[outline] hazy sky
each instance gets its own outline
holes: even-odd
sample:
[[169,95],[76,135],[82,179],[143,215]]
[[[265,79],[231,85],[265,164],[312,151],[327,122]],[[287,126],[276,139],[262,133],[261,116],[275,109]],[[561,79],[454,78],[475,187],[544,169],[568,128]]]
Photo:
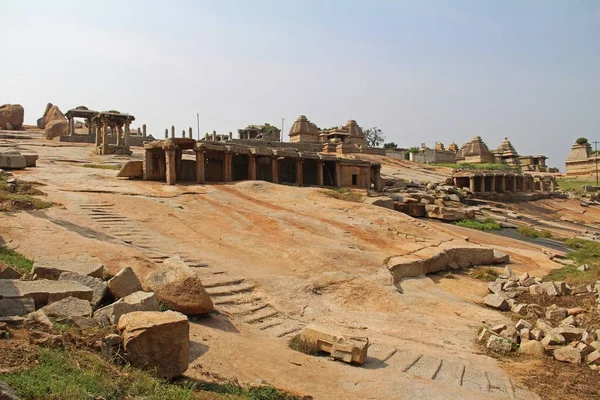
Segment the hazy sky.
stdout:
[[564,159],[578,136],[600,141],[600,0],[571,0],[377,1],[258,1],[59,1],[0,0],[2,51],[0,58],[0,103],[21,103],[25,108],[26,123],[35,123],[49,101],[65,110],[82,104],[97,110],[116,109],[136,115],[136,124],[146,123],[149,132],[160,138],[173,123],[178,133],[192,125],[196,136],[196,113],[200,113],[200,131],[232,132],[249,124],[269,122],[280,126],[284,116],[286,137],[294,118],[303,113],[320,127],[336,126],[354,118],[363,127],[380,126],[388,140],[407,148],[425,142],[432,147],[436,141],[462,143],[479,134],[492,149],[507,135],[520,154],[544,154],[550,157],[549,164],[564,170]]

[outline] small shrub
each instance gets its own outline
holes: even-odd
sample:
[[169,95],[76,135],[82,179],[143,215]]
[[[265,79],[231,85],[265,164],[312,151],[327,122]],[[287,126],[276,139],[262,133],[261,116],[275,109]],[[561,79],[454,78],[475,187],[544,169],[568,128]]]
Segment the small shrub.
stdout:
[[456,277],[451,273],[447,273],[443,275],[443,278],[448,279],[456,279]]
[[528,226],[522,226],[517,229],[518,233],[523,236],[534,238],[553,238],[552,234],[548,231],[544,230],[538,230]]
[[468,219],[456,222],[455,224],[459,226],[467,228],[480,230],[484,231],[493,230],[500,230],[501,226],[497,222],[491,218],[486,218],[483,223],[475,220],[468,220]]
[[304,338],[298,334],[291,338],[288,343],[288,347],[293,350],[301,352],[308,355],[317,355],[321,353],[321,351],[318,345],[315,341],[308,340]]
[[576,141],[576,143],[581,145],[582,144],[586,144],[588,143],[588,139],[584,137],[579,137]]
[[347,188],[340,188],[336,187],[334,188],[329,188],[325,190],[321,190],[320,192],[329,197],[352,202],[361,203],[365,197],[360,194],[355,192]]
[[4,246],[0,246],[0,262],[4,263],[18,271],[24,274],[32,271],[33,261],[28,259],[20,254]]
[[481,268],[478,268],[471,272],[470,275],[473,278],[489,282],[494,281],[499,277],[499,275],[498,271],[493,268],[489,267],[485,267]]
[[161,302],[160,301],[159,308],[160,312],[164,312],[169,310],[168,306],[165,303]]

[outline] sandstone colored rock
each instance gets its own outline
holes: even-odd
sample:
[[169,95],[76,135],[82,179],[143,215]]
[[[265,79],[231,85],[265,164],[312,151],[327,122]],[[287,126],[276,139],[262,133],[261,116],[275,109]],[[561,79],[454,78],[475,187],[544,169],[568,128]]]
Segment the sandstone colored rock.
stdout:
[[541,288],[542,292],[550,296],[558,296],[560,295],[558,287],[553,283],[555,282],[544,282],[541,284]]
[[45,120],[46,116],[53,105],[52,103],[47,103],[45,110],[41,118],[38,118],[36,124],[39,129],[44,129],[45,127]]
[[39,260],[34,262],[32,272],[36,274],[39,279],[50,279],[57,280],[63,272],[74,272],[78,274],[99,278],[103,278],[104,266],[101,264],[89,262],[68,260]]
[[588,364],[599,365],[600,365],[600,351],[596,350],[593,351],[587,355],[586,360]]
[[309,325],[301,332],[300,337],[304,340],[314,343],[322,351],[329,353],[332,358],[349,363],[362,364],[366,361],[369,342],[366,338],[363,339],[351,338],[341,335],[324,328]]
[[8,299],[0,299],[0,317],[21,316],[28,314],[35,311],[35,304],[32,298],[10,298]]
[[553,328],[547,335],[560,335],[565,338],[566,342],[571,342],[581,340],[584,330],[579,328],[564,326],[563,327]]
[[20,279],[22,275],[22,274],[9,266],[1,262],[0,263],[0,279]]
[[500,332],[496,332],[494,328],[491,330],[485,327],[481,328],[481,329],[478,334],[478,339],[480,342],[487,343],[489,337],[499,334],[502,330],[506,329],[506,328],[505,324],[504,327]]
[[569,316],[561,321],[559,323],[560,326],[571,326],[576,327],[577,325],[577,323],[574,316],[572,315]]
[[11,130],[21,130],[24,119],[24,108],[19,104],[5,104],[0,106],[0,129],[9,129],[6,124],[9,124]]
[[142,285],[133,271],[130,267],[125,267],[118,273],[108,281],[108,288],[112,295],[117,298],[123,298],[133,293],[138,292],[143,290]]
[[392,199],[388,197],[384,196],[379,196],[375,197],[368,197],[363,200],[363,203],[390,209],[394,209],[394,203]]
[[129,161],[125,163],[118,173],[116,177],[139,178],[143,178],[143,161]]
[[189,322],[186,316],[177,312],[167,311],[165,312],[135,312],[124,315],[118,320],[118,328],[123,340],[124,357],[135,367],[156,371],[159,377],[168,379],[180,376],[188,369],[189,343]]
[[425,205],[419,203],[403,202],[394,202],[394,210],[408,215],[414,217],[426,217],[426,212]]
[[100,303],[106,293],[107,289],[107,284],[102,279],[90,276],[84,275],[79,274],[74,272],[62,272],[59,277],[58,280],[74,281],[82,284],[93,290],[93,295],[92,299],[90,303],[95,306]]
[[140,291],[131,294],[109,305],[98,310],[94,314],[94,318],[100,321],[101,325],[116,324],[121,316],[132,312],[143,311],[159,311],[160,308],[159,303],[154,293]]
[[488,349],[500,354],[509,354],[512,349],[512,342],[504,338],[497,336],[491,336],[488,340],[486,346]]
[[66,136],[68,132],[68,122],[65,120],[55,120],[50,122],[45,125],[45,138],[50,141],[56,137],[62,136]]
[[503,283],[499,282],[491,282],[488,284],[488,288],[491,293],[493,293],[497,294],[501,292],[503,287]]
[[506,329],[507,329],[507,326],[504,324],[500,324],[495,326],[490,330],[493,332],[499,334]]
[[51,106],[47,111],[44,116],[44,123],[46,128],[51,122],[58,121],[63,121],[67,123],[66,118],[59,108],[59,107],[55,105],[51,105]]
[[155,292],[158,299],[166,305],[171,310],[177,311],[189,315],[206,313],[213,309],[213,303],[208,294],[204,288],[200,279],[190,267],[178,257],[174,257],[166,260],[147,276],[145,280],[145,285],[148,290]]
[[553,320],[563,320],[567,317],[568,313],[566,309],[564,308],[552,307],[548,307],[546,311],[546,319]]
[[515,328],[519,331],[522,329],[526,329],[530,330],[533,329],[533,325],[527,321],[522,319],[520,319],[515,326]]
[[485,304],[490,307],[504,311],[508,311],[509,310],[509,306],[506,300],[502,297],[496,294],[488,294],[483,300],[484,304]]
[[545,354],[544,347],[539,341],[534,340],[530,340],[521,344],[518,351],[519,353],[537,358],[543,358]]
[[80,299],[73,297],[68,297],[40,308],[49,316],[65,318],[77,316],[90,316],[92,313],[92,309],[89,301]]
[[91,301],[93,293],[91,289],[77,282],[67,281],[39,280],[30,281],[18,280],[0,280],[0,298],[16,298],[25,297],[33,299],[37,309],[47,304],[55,302],[70,296],[79,298],[83,300]]
[[556,333],[550,334],[552,333],[548,333],[541,342],[541,343],[546,349],[550,346],[561,345],[566,343],[566,342],[565,338],[561,335]]
[[560,348],[556,349],[553,354],[555,359],[562,362],[567,362],[575,364],[581,363],[582,357],[581,352],[579,349],[567,346]]

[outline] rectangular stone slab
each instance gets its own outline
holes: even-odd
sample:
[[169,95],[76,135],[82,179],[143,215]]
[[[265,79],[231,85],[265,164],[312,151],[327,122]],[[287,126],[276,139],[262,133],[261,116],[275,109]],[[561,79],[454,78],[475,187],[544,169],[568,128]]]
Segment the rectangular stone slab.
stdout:
[[0,317],[21,316],[25,315],[31,312],[35,311],[35,304],[32,298],[16,298],[14,299],[0,299]]
[[48,304],[70,296],[89,301],[92,301],[93,290],[77,282],[71,281],[35,280],[36,281],[13,280],[4,279],[0,281],[0,299],[5,299],[26,297],[34,299],[36,309]]
[[62,272],[74,272],[83,275],[90,276],[103,279],[104,267],[102,264],[90,262],[65,260],[37,260],[33,266],[33,272],[37,275],[38,279],[50,279],[57,280]]

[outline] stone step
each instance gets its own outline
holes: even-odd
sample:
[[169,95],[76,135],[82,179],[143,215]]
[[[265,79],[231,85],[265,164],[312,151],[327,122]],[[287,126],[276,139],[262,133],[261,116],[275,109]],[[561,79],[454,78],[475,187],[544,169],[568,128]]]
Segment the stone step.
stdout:
[[259,324],[252,325],[257,327],[260,331],[265,331],[268,333],[271,329],[279,327],[283,325],[284,321],[278,318],[274,318],[263,321]]
[[242,279],[237,279],[233,278],[227,279],[216,279],[210,280],[210,278],[206,279],[202,279],[202,283],[205,289],[210,288],[226,286],[238,285],[244,282],[246,280]]
[[425,355],[421,357],[404,372],[427,379],[435,379],[440,368],[442,364],[442,360],[436,357]]
[[441,382],[458,386],[462,386],[462,382],[465,369],[465,365],[461,362],[457,361],[453,361],[443,360],[441,367],[436,376],[435,381]]
[[223,297],[241,293],[245,293],[250,292],[254,289],[255,286],[242,283],[243,284],[226,286],[221,286],[214,288],[208,288],[207,291],[211,298],[214,297]]
[[485,392],[489,392],[490,387],[486,372],[480,368],[470,366],[465,368],[462,381],[462,386],[466,388],[471,390],[475,390]]
[[269,306],[261,309],[259,311],[252,313],[252,315],[244,320],[243,322],[250,324],[256,324],[261,323],[266,320],[272,319],[280,313],[273,308]]
[[257,303],[259,304],[249,303],[238,305],[234,305],[223,307],[221,307],[221,311],[226,313],[231,316],[236,317],[240,317],[252,314],[270,306],[268,303],[261,303]]
[[216,298],[218,299],[213,299],[213,303],[217,306],[230,305],[249,304],[253,304],[257,303],[261,301],[261,297],[253,295],[247,296],[243,296],[239,294],[234,295],[224,296]]

